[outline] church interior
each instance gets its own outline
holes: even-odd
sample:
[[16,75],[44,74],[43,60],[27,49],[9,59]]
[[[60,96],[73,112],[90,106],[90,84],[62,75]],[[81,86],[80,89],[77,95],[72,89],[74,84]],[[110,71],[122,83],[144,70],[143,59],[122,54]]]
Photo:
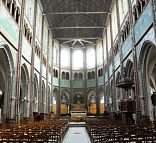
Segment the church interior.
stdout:
[[0,103],[0,142],[6,143],[8,142],[25,143],[29,142],[58,143],[144,143],[156,143],[156,0],[0,0]]

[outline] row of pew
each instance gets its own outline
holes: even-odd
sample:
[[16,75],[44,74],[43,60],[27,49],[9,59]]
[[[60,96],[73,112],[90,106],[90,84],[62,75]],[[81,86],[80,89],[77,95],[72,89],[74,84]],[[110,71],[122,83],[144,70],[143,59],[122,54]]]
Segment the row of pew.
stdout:
[[87,130],[91,138],[91,142],[94,143],[134,143],[156,143],[156,122],[145,122],[137,124],[127,124],[127,125],[120,121],[111,121],[102,119],[100,120],[87,120],[86,122],[87,126]]
[[3,143],[7,142],[11,143],[12,142],[20,143],[21,142],[32,142],[46,142],[51,143],[49,142],[56,143],[60,143],[66,131],[68,125],[68,121],[59,119],[47,119],[49,120],[37,121],[39,122],[24,123],[19,126],[20,125],[10,125],[6,124],[1,125],[0,130],[0,142],[4,142]]

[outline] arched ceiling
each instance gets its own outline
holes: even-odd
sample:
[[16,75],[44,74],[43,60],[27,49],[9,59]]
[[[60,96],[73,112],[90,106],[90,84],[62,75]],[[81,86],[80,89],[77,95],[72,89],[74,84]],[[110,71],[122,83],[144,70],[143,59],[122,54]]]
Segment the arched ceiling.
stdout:
[[46,15],[49,25],[53,35],[53,38],[57,40],[61,43],[68,43],[72,45],[73,45],[79,42],[82,45],[86,43],[93,42],[94,44],[96,40],[102,37],[103,29],[104,29],[108,13],[110,12],[110,8],[112,0],[41,0],[41,4],[43,5],[43,10]]

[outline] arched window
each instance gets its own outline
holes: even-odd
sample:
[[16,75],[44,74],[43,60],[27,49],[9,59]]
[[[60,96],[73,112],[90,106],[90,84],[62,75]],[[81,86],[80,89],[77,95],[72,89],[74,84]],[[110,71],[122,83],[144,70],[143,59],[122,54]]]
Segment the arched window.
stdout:
[[83,79],[83,74],[81,73],[79,73],[79,79]]
[[61,49],[61,67],[70,67],[70,49],[66,48],[62,48],[64,49]]
[[69,80],[69,72],[66,72],[66,79]]
[[95,72],[93,70],[91,74],[91,79],[94,79],[95,77]]
[[100,73],[100,68],[98,71],[98,76],[99,78],[101,74]]
[[123,32],[122,30],[121,39],[122,37],[122,42],[124,42],[124,37]]
[[131,23],[127,22],[128,33],[129,35],[130,29],[130,24]]
[[30,29],[28,27],[27,32],[27,33],[26,37],[29,42],[30,33]]
[[66,76],[64,71],[63,73],[62,71],[62,79],[66,79],[66,77],[64,76]]
[[28,28],[26,23],[24,26],[24,33],[25,37],[27,37],[28,29],[27,31]]
[[32,33],[30,33],[29,41],[31,45],[32,43]]
[[91,79],[91,74],[92,73],[88,72],[88,79]]
[[15,16],[15,11],[16,9],[14,1],[12,4],[12,12],[11,13],[14,18]]
[[73,69],[80,69],[84,67],[84,61],[83,63],[84,59],[83,50],[81,49],[75,49],[73,52],[72,59],[73,63],[72,61],[73,67]]
[[146,1],[148,0],[141,0],[142,2],[142,8],[144,8],[146,4]]
[[11,5],[12,1],[11,0],[7,0],[7,8],[9,9],[9,13],[11,9]]
[[137,4],[138,12],[138,18],[142,12],[142,2],[139,0],[138,1],[138,6]]
[[86,52],[86,58],[87,68],[94,68],[95,66],[95,49],[90,47],[89,47]]
[[74,73],[74,80],[78,80],[78,73]]
[[101,67],[101,76],[103,76],[103,69]]
[[56,72],[54,68],[53,71],[53,76],[56,77]]
[[126,38],[127,37],[126,34],[126,27],[124,27],[124,42]]
[[134,6],[133,11],[133,23],[135,23],[137,19],[137,13],[136,6]]
[[19,24],[20,18],[20,11],[18,7],[17,6],[15,19],[18,24]]
[[58,70],[56,70],[56,76],[58,79]]

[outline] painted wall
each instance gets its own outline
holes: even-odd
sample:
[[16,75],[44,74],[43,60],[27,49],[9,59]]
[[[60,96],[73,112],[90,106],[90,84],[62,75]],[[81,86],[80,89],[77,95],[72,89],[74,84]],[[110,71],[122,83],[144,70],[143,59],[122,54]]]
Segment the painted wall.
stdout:
[[104,77],[102,76],[100,77],[98,77],[98,86],[101,85],[105,84],[104,83]]
[[9,12],[4,6],[3,3],[0,9],[0,30],[7,38],[17,49],[18,45],[18,40],[19,32],[19,28],[17,24],[13,19]]
[[76,81],[72,81],[72,87],[75,88],[84,88],[85,86],[85,81],[83,80],[74,80]]
[[90,79],[92,80],[87,80],[87,87],[95,87],[96,85],[96,80],[94,79]]
[[152,22],[153,17],[152,10],[152,1],[150,1],[143,12],[141,16],[138,20],[134,27],[135,39],[136,44],[142,36],[146,31],[152,23],[153,21]]
[[120,64],[120,52],[118,52],[118,53],[114,59],[114,66],[116,70]]
[[70,88],[70,80],[62,80],[60,81],[61,87],[65,87]]
[[132,48],[132,37],[130,34],[125,41],[122,46],[122,53],[123,59],[126,57],[131,50]]
[[53,77],[53,85],[55,86],[59,86],[59,79],[55,77]]
[[31,62],[32,48],[28,41],[27,40],[23,34],[22,43],[22,55],[27,59],[30,64]]

